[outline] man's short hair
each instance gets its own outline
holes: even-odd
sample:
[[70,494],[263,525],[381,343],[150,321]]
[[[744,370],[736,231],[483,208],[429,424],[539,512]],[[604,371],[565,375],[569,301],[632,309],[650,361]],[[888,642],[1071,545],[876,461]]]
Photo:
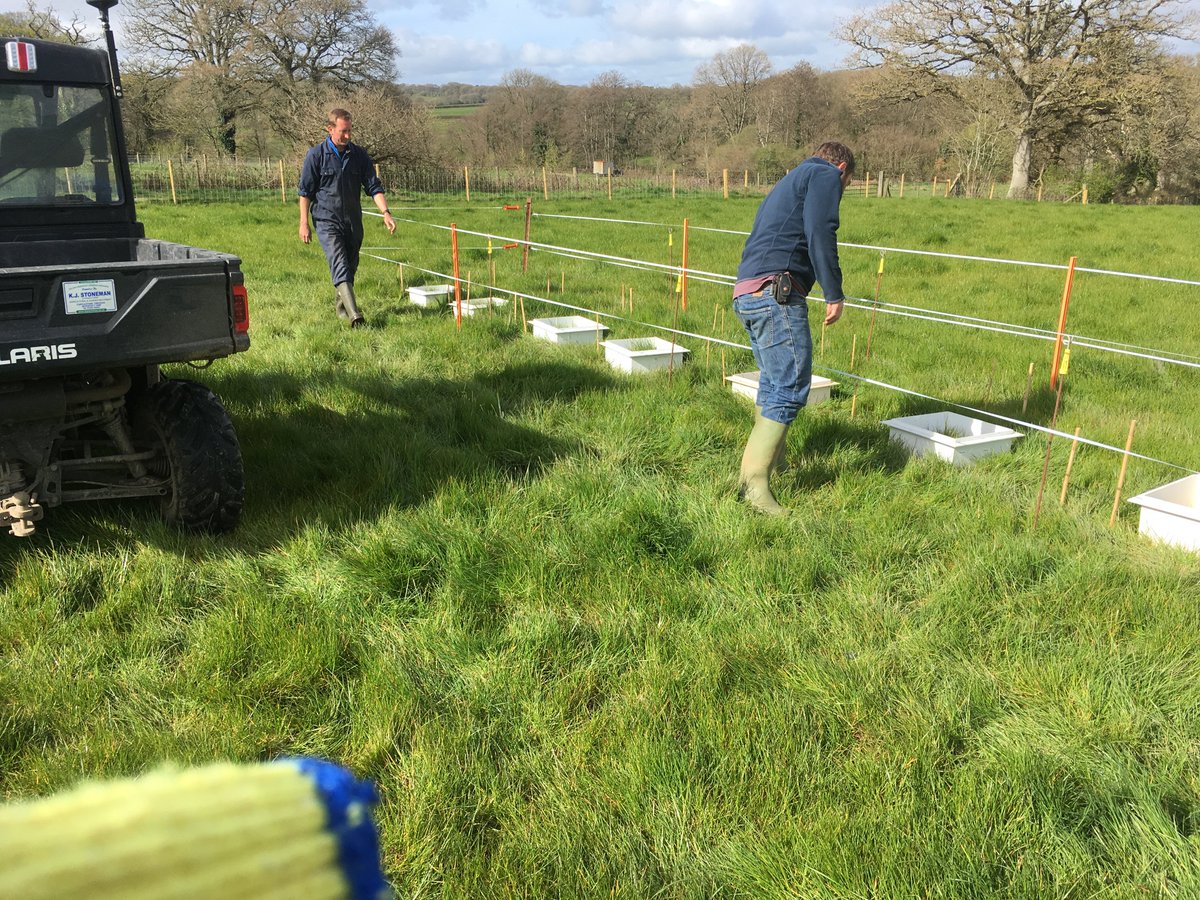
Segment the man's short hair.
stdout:
[[835,164],[846,163],[846,173],[853,173],[855,169],[855,160],[853,152],[844,144],[837,142],[825,142],[818,146],[812,154],[817,157]]
[[343,108],[334,108],[328,111],[326,125],[330,128],[334,127],[339,119],[350,121],[352,117],[351,113],[347,110]]

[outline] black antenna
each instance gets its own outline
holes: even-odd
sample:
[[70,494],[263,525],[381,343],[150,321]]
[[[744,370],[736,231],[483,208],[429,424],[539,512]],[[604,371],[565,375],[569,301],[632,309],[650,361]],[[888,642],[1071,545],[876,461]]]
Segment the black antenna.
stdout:
[[115,96],[119,99],[123,98],[123,93],[117,59],[117,54],[114,36],[109,23],[109,10],[117,5],[118,0],[86,0],[87,4],[97,9],[100,13],[100,17],[107,46]]

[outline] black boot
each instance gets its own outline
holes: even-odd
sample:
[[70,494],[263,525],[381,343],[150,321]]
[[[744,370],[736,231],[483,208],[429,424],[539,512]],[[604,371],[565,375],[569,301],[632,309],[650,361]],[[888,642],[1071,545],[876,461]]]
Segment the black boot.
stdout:
[[343,282],[336,286],[338,301],[336,309],[340,318],[348,319],[352,328],[360,327],[365,324],[365,320],[356,303],[353,287],[349,282]]

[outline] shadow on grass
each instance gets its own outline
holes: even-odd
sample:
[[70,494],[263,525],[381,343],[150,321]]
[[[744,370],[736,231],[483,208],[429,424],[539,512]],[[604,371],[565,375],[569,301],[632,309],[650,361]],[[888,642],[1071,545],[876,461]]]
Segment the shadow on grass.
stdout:
[[802,451],[797,454],[794,441],[788,465],[781,473],[781,477],[793,482],[799,489],[811,490],[832,483],[848,474],[884,471],[891,473],[903,469],[908,455],[875,426],[861,425],[846,419],[822,419],[806,429],[802,439]]
[[[282,372],[239,372],[205,378],[231,412],[242,450],[246,483],[246,505],[242,524],[231,537],[238,547],[269,545],[315,522],[338,528],[375,517],[389,508],[419,505],[447,482],[497,477],[518,480],[536,477],[555,460],[584,451],[581,444],[510,421],[525,410],[547,402],[569,402],[587,392],[611,389],[620,383],[606,373],[567,362],[539,362],[513,366],[460,381],[428,378],[395,380],[346,374],[329,367],[304,380]],[[177,550],[182,536],[158,524],[158,508],[153,500],[73,504],[48,511],[34,538],[0,540],[0,588],[14,576],[28,549],[53,550],[55,545],[113,549],[138,539]],[[331,396],[339,409],[321,403],[322,396]],[[230,538],[209,539],[221,544]]]

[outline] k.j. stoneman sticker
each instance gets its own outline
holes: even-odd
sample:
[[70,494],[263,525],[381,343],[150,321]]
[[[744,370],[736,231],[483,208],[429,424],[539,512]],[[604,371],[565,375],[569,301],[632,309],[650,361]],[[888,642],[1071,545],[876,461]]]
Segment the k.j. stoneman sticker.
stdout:
[[63,292],[66,315],[103,312],[115,312],[117,308],[115,285],[113,279],[63,282]]

